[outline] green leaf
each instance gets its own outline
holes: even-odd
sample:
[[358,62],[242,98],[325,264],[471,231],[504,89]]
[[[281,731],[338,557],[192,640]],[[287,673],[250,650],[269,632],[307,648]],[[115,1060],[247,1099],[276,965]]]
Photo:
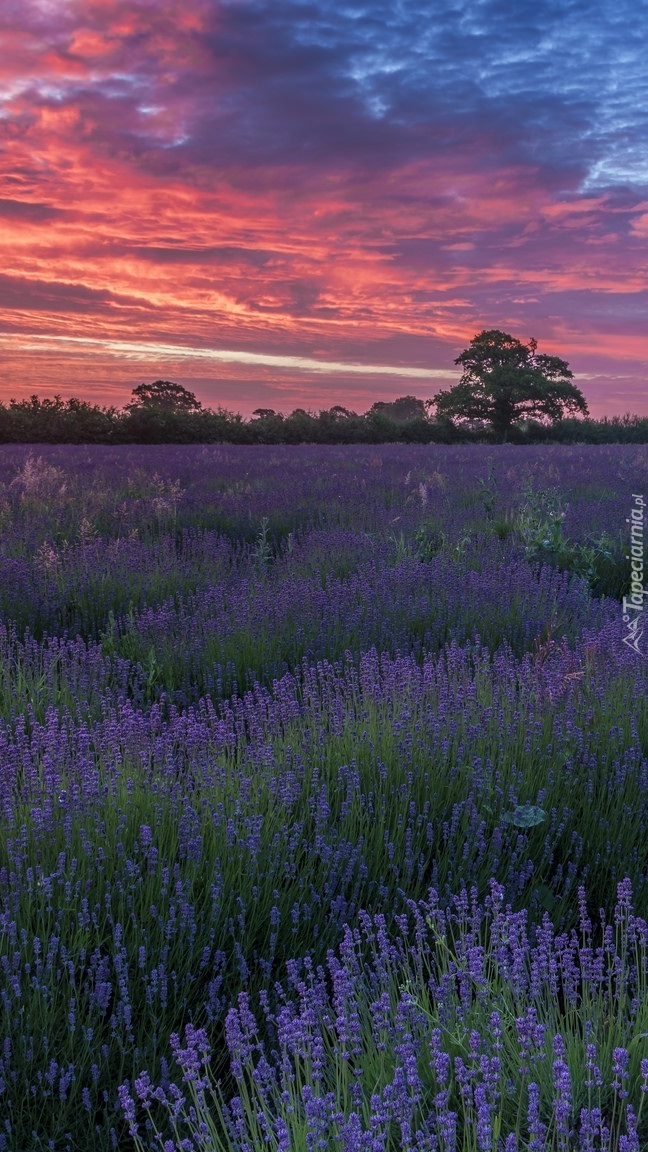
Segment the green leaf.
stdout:
[[554,911],[557,902],[555,897],[548,886],[543,884],[537,888],[536,893],[539,902],[544,909],[550,913]]
[[503,822],[522,828],[527,828],[535,826],[547,819],[547,813],[541,808],[537,806],[528,804],[516,807],[514,811],[503,813],[502,818]]

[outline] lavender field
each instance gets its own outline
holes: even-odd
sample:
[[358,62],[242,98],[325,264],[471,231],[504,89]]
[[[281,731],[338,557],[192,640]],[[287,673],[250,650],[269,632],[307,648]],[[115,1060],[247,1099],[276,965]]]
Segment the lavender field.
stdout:
[[630,588],[628,523],[634,494],[648,495],[648,449],[638,446],[128,447],[3,447],[0,453],[0,775],[2,834],[0,841],[0,1152],[146,1150],[169,1152],[542,1152],[634,1152],[648,1148],[648,638],[641,653],[624,643],[621,600]]

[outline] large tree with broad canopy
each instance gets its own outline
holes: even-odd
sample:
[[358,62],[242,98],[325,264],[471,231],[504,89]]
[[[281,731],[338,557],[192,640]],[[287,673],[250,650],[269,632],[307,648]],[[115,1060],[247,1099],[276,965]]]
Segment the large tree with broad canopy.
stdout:
[[150,384],[144,383],[139,385],[132,390],[132,402],[126,407],[130,410],[145,408],[181,413],[196,411],[200,410],[202,406],[193,393],[176,382],[164,380],[157,380]]
[[587,404],[580,390],[571,383],[573,375],[566,361],[558,357],[537,353],[537,341],[532,337],[527,345],[501,330],[482,330],[454,362],[463,367],[463,374],[459,383],[451,389],[438,392],[430,403],[436,406],[436,415],[439,420],[482,421],[489,423],[498,439],[504,439],[517,421],[531,418],[559,420],[566,412],[588,414]]

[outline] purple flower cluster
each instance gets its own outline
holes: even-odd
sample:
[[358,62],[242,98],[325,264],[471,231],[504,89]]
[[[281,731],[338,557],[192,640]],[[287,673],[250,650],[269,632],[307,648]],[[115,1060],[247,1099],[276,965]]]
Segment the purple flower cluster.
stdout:
[[[382,916],[362,916],[362,928],[347,929],[337,954],[329,953],[326,969],[306,961],[289,963],[287,983],[275,989],[282,1005],[275,1015],[264,995],[261,1020],[256,1019],[248,996],[242,994],[227,1015],[226,1038],[238,1093],[228,1106],[206,1071],[210,1055],[205,1033],[187,1026],[184,1046],[174,1037],[173,1046],[185,1083],[195,1088],[190,1098],[226,1118],[231,1152],[255,1147],[259,1116],[268,1124],[283,1147],[292,1148],[298,1131],[307,1148],[424,1150],[474,1148],[479,1152],[522,1147],[541,1152],[548,1147],[586,1152],[603,1147],[630,1150],[640,1149],[641,1098],[648,1076],[648,1061],[631,1056],[628,1047],[616,1046],[610,1055],[607,1036],[611,1018],[617,1035],[631,1036],[636,1016],[622,989],[592,979],[588,960],[577,955],[578,989],[559,966],[557,988],[553,991],[551,963],[531,979],[538,951],[531,931],[515,931],[515,948],[522,951],[527,980],[521,985],[513,971],[498,972],[503,917],[511,915],[510,909],[472,905],[470,937],[478,930],[489,982],[480,1001],[478,977],[472,1002],[467,1004],[456,959],[456,944],[465,945],[454,908],[431,917],[430,909],[438,908],[438,895],[431,891],[428,900],[411,906],[391,944],[384,936]],[[631,918],[638,965],[631,978],[629,991],[645,999],[648,956],[648,925],[633,914],[627,879],[619,885],[615,918],[623,908]],[[139,1113],[150,1110],[151,1086],[146,1075],[135,1083],[137,1102],[122,1085],[122,1108],[132,1128]],[[628,947],[628,930],[624,924],[610,955],[613,966]],[[455,1012],[452,1028],[440,1024],[442,996],[453,1001]],[[591,1040],[584,1045],[576,1010],[586,1001],[591,1018],[585,1029]],[[596,1074],[596,1092],[589,1081],[577,1081],[583,1063]],[[546,954],[560,956],[560,936],[540,946]],[[264,1016],[277,1039],[266,1044],[260,1039]],[[519,1013],[514,1029],[507,1025],[514,1005]],[[469,898],[464,891],[458,901],[466,910]]]
[[[526,483],[560,491],[568,508],[563,531],[583,542],[593,533],[623,540],[628,493],[648,479],[646,452],[637,448],[392,447],[3,449],[0,455],[0,988],[0,1152],[30,1147],[110,1149],[131,1137],[156,1148],[153,1126],[167,1111],[179,1125],[164,1147],[207,1147],[199,1112],[211,1109],[214,1070],[224,1080],[222,1118],[233,1147],[288,1146],[298,1118],[312,1147],[460,1149],[467,1132],[475,1150],[531,1141],[599,1148],[606,1127],[633,1147],[646,1128],[637,1084],[643,1056],[631,1033],[641,1028],[646,899],[648,665],[620,642],[619,604],[591,596],[585,581],[526,555],[516,520]],[[528,1134],[505,1129],[517,1084]],[[598,911],[618,893],[614,921],[601,930]],[[618,1022],[604,1045],[596,1006]],[[567,1024],[576,1020],[593,1025],[576,1048]],[[515,823],[524,804],[542,813],[536,826]],[[258,1097],[253,1134],[244,1086]]]

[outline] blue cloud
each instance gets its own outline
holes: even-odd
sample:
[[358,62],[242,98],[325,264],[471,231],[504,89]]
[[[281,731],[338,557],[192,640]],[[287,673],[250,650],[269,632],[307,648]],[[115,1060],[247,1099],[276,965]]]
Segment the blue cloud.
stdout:
[[[138,15],[136,27],[108,43],[103,67],[90,78],[62,77],[55,93],[33,80],[33,101],[76,104],[81,110],[88,135],[162,173],[185,169],[189,162],[215,170],[241,166],[241,181],[252,180],[258,167],[346,165],[381,171],[421,158],[464,157],[485,174],[503,165],[531,165],[543,187],[577,192],[622,187],[638,190],[648,184],[648,25],[631,0],[538,0],[532,4],[511,0],[372,0],[186,0],[200,15],[205,27],[174,29],[174,0],[152,5],[136,0],[125,9]],[[74,12],[53,6],[32,14],[38,36],[47,36],[65,59],[73,60]],[[83,20],[102,36],[107,9],[88,5]],[[151,110],[170,113],[163,130]],[[176,37],[178,52],[168,50]]]
[[473,153],[477,163],[487,169],[503,163],[532,164],[552,187],[562,181],[567,189],[648,183],[648,162],[644,161],[648,137],[648,76],[644,64],[647,33],[629,0],[614,5],[545,0],[529,5],[512,0],[483,0],[421,4],[414,0],[372,0],[371,4],[308,3],[303,0],[239,0],[214,7],[218,17],[207,39],[212,70],[179,83],[195,100],[193,129],[185,145],[187,152],[215,164],[237,158],[258,163],[355,163],[380,167],[440,153]]

